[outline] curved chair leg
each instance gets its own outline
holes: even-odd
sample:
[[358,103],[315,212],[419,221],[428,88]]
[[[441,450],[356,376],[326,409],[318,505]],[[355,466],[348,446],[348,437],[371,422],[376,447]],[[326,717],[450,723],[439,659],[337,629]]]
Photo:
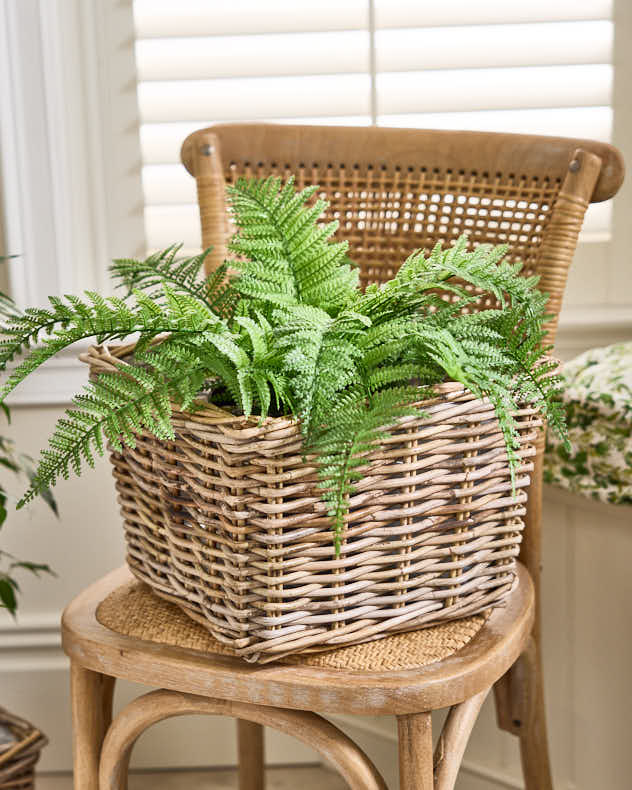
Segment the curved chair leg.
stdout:
[[73,742],[74,784],[75,790],[97,789],[98,783],[99,760],[104,738],[112,718],[112,704],[115,682],[114,678],[85,669],[75,662],[71,663],[71,697],[73,724]]
[[526,790],[553,790],[548,745],[544,699],[542,659],[539,645],[533,635],[522,654],[510,670],[496,683],[495,691],[498,726],[520,738],[521,761]]
[[162,690],[143,695],[128,705],[114,720],[103,743],[99,775],[99,790],[121,790],[129,755],[137,738],[152,724],[171,717],[192,714],[207,714],[228,716],[272,727],[293,736],[314,748],[336,768],[352,790],[387,790],[384,781],[368,758],[348,737],[332,724],[315,713],[275,708],[203,697],[177,692]]
[[434,790],[453,790],[464,753],[472,730],[482,706],[491,689],[487,689],[458,705],[452,707],[446,720],[434,754],[434,775],[435,785]]
[[264,729],[262,725],[239,718],[237,722],[239,790],[264,790]]

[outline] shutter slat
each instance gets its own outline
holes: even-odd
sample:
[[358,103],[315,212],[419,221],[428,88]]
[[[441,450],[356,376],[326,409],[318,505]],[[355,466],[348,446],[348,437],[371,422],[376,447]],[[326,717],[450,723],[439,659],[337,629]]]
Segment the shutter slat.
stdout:
[[[376,66],[378,71],[400,71],[424,69],[498,67],[509,66],[605,63],[609,61],[614,27],[610,21],[550,24],[479,26],[474,34],[469,27],[398,29],[376,31]],[[362,73],[369,71],[369,32],[357,30],[341,32],[247,36],[150,39],[138,41],[136,49],[138,75],[140,80],[183,80],[304,74]]]
[[438,113],[405,113],[393,115],[384,114],[378,117],[378,124],[386,127],[466,130],[576,137],[609,142],[611,138],[612,122],[612,109],[608,106],[593,107],[462,112]]
[[612,76],[612,66],[605,64],[587,65],[492,69],[480,69],[387,73],[377,74],[377,101],[379,114],[395,114],[405,112],[437,112],[529,108],[590,106],[610,104]]
[[268,33],[368,29],[368,0],[319,0],[315,3],[299,2],[292,0],[233,0],[229,2],[210,2],[206,0],[135,0],[134,9],[137,38],[251,34]]
[[456,25],[469,25],[474,26],[488,24],[609,19],[612,15],[612,0],[529,0],[525,2],[502,0],[444,0],[440,2],[420,2],[420,0],[374,0],[376,28],[405,27],[426,27]]
[[377,71],[407,71],[412,70],[579,64],[609,63],[613,36],[613,22],[597,21],[537,24],[497,25],[469,27],[418,28],[378,30],[375,38]]
[[230,118],[237,120],[265,119],[292,116],[297,118],[318,115],[368,114],[370,110],[370,75],[347,75],[264,78],[155,82],[140,83],[138,87],[139,106],[142,122],[187,121],[212,121]]
[[185,80],[236,77],[353,73],[367,73],[369,69],[369,32],[357,31],[293,34],[277,34],[244,36],[154,39],[137,41],[136,53],[139,80]]

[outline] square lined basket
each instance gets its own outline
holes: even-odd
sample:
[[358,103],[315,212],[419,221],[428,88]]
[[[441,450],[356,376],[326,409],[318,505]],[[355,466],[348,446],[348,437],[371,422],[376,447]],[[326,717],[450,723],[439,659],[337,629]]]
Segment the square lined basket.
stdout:
[[[437,398],[422,403],[426,418],[402,418],[391,428],[391,436],[367,456],[364,474],[352,496],[339,558],[335,554],[330,522],[319,491],[316,458],[305,458],[298,423],[290,418],[245,418],[208,404],[194,414],[176,412],[172,419],[176,440],[168,442],[140,434],[136,448],[111,453],[127,544],[127,560],[132,573],[208,628],[214,637],[248,660],[264,662],[289,654],[353,644],[470,615],[500,604],[514,584],[535,440],[542,421],[532,408],[518,413],[521,441],[514,496],[504,440],[491,403],[474,396],[459,383],[447,382],[436,387]],[[112,369],[134,351],[132,346],[94,347],[84,356],[93,374]]]

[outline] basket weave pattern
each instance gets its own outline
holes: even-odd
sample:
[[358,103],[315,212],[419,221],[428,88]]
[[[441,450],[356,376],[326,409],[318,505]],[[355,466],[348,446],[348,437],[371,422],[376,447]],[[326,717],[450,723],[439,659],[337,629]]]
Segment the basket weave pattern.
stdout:
[[[315,458],[305,458],[298,424],[289,418],[247,419],[209,405],[194,414],[176,413],[172,421],[177,439],[169,443],[142,434],[136,448],[111,454],[128,545],[128,562],[132,572],[208,628],[215,638],[249,660],[263,661],[302,651],[353,644],[480,612],[499,602],[513,587],[534,445],[539,419],[531,408],[518,414],[522,444],[514,498],[503,438],[492,405],[475,397],[457,383],[439,385],[436,399],[424,403],[425,418],[402,418],[387,438],[367,456],[364,474],[352,498],[340,557],[335,557],[330,522],[320,495]],[[88,354],[93,373],[112,368],[115,358],[107,347],[98,347]],[[126,347],[113,350],[117,358],[130,352]]]
[[34,770],[42,749],[48,742],[46,737],[28,722],[0,707],[0,724],[5,726],[12,734],[16,740],[0,746],[0,790],[31,790],[35,787]]

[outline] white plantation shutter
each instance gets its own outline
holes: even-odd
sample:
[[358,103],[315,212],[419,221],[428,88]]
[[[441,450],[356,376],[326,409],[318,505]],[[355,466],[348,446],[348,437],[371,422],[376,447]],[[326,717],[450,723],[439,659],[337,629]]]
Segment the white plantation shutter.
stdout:
[[[531,0],[527,3],[509,3],[504,0],[446,0],[434,4],[412,0],[320,0],[315,4],[284,0],[134,0],[147,242],[152,250],[180,240],[191,250],[200,246],[194,183],[179,163],[179,146],[188,133],[216,121],[261,120],[288,122],[486,130],[561,135],[609,140],[612,126],[612,0]],[[610,228],[610,204],[590,207],[583,238],[606,239]]]

